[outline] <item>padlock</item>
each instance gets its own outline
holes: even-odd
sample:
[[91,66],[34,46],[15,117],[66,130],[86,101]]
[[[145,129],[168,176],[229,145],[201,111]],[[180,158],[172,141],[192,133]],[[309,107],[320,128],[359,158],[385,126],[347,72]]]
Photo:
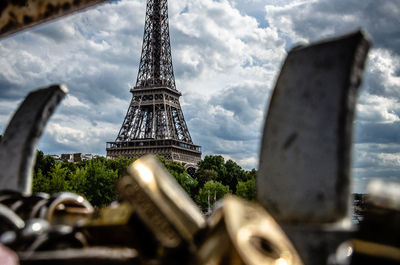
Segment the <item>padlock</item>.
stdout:
[[156,157],[149,155],[136,160],[128,169],[128,175],[119,182],[117,188],[122,199],[128,201],[137,215],[153,234],[163,247],[170,248],[176,248],[183,242],[190,248],[194,248],[194,238],[199,231],[204,228],[206,224],[204,216],[199,209],[183,189],[161,164]]
[[261,205],[257,203],[246,201],[235,196],[226,195],[221,204],[208,219],[208,225],[209,229],[204,241],[200,246],[193,263],[206,265],[229,264],[243,264],[254,265],[258,264],[271,265],[303,265],[296,251],[280,227]]

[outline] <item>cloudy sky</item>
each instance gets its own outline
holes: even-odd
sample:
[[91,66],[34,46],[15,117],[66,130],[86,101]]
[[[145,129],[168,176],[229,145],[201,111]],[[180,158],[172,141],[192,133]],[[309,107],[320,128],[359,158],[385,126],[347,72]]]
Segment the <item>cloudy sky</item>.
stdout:
[[[369,34],[373,42],[373,47],[369,55],[364,82],[360,91],[355,128],[353,174],[355,192],[362,192],[370,178],[377,177],[400,182],[400,3],[396,0],[210,0],[169,0],[170,31],[173,61],[177,87],[183,94],[181,103],[190,132],[195,143],[202,146],[203,154],[219,154],[234,160],[247,169],[257,167],[261,131],[270,94],[281,65],[288,51],[296,44],[305,43],[362,28]],[[105,142],[115,140],[131,99],[130,88],[135,84],[141,49],[146,0],[127,0],[108,3],[0,40],[0,130],[4,130],[13,111],[29,91],[55,83],[65,83],[71,92],[51,119],[39,144],[39,149],[49,154],[77,152],[105,155]]]

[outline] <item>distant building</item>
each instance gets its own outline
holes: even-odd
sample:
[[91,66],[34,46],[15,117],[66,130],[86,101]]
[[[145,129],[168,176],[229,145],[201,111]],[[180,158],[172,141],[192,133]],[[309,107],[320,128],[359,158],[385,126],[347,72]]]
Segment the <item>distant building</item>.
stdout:
[[50,155],[45,155],[45,156],[53,158],[55,160],[60,160],[61,159],[60,156],[53,154],[48,154]]
[[74,162],[73,159],[73,154],[61,154],[61,160],[67,162]]
[[84,154],[82,157],[83,160],[90,160],[96,157],[97,156],[95,156],[91,154]]
[[82,153],[74,153],[73,156],[73,162],[79,162],[83,161],[83,158]]
[[101,156],[90,154],[75,153],[73,154],[61,154],[61,160],[67,162],[79,162],[89,160],[96,158]]

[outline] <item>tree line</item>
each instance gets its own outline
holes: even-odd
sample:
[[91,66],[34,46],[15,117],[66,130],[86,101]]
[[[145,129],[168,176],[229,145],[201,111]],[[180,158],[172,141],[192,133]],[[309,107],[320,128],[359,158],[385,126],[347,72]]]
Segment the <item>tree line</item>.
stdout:
[[[115,188],[117,181],[126,174],[126,169],[136,159],[130,159],[122,157],[113,160],[102,157],[98,157],[91,160],[73,163],[64,161],[62,162],[54,160],[54,158],[44,155],[42,151],[38,151],[34,169],[33,186],[33,192],[44,192],[52,194],[64,191],[69,191],[85,196],[94,206],[101,207],[106,206],[119,198]],[[161,157],[158,158],[182,187],[188,194],[199,206],[202,210],[206,211],[208,207],[212,205],[226,194],[233,194],[249,200],[255,200],[256,195],[255,186],[255,182],[257,171],[253,169],[249,171],[243,169],[235,162],[231,160],[226,161],[222,156],[218,155],[207,156],[198,163],[198,169],[193,176],[188,174],[182,164],[175,162],[167,162]]]

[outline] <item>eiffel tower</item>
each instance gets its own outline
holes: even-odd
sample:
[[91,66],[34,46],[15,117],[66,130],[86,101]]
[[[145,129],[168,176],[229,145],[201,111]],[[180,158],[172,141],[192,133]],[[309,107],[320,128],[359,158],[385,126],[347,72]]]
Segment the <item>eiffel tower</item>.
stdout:
[[147,2],[143,44],[138,74],[136,84],[131,90],[132,98],[130,105],[115,142],[107,142],[107,157],[112,159],[122,156],[130,158],[135,158],[147,154],[156,154],[161,156],[169,162],[174,161],[182,163],[189,171],[195,169],[201,158],[201,147],[193,144],[192,140],[183,115],[179,100],[181,94],[176,88],[172,62],[168,18],[168,5],[167,0],[148,0]]

